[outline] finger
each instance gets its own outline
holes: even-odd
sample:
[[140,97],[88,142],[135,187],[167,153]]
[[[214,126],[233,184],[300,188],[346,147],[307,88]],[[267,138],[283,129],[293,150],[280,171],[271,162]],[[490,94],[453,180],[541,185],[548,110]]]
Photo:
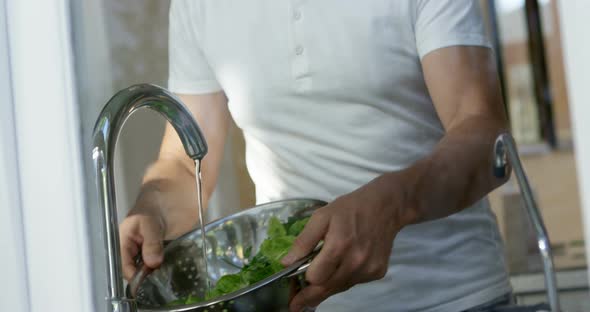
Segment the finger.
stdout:
[[149,268],[156,268],[163,262],[163,238],[164,234],[162,225],[154,218],[145,218],[140,221],[140,234],[143,238],[142,249],[142,255],[143,261]]
[[293,299],[290,304],[290,312],[299,312],[306,308],[313,308],[318,306],[322,302],[328,298],[332,294],[329,289],[322,286],[316,285],[309,285],[300,291]]
[[134,275],[136,270],[134,258],[139,252],[139,245],[132,240],[123,238],[122,237],[121,246],[122,266],[124,278],[129,281]]
[[338,267],[334,268],[330,271],[330,275],[325,274],[324,271],[328,271],[327,267],[318,268],[318,275],[322,278],[320,283],[331,289],[347,289],[355,283],[359,281],[359,277],[363,277],[363,273],[370,259],[368,255],[367,244],[363,244],[363,246],[359,246],[352,243],[350,239],[345,239],[342,229],[337,230],[338,226],[334,226],[334,231],[330,230],[325,241],[325,246],[331,246],[332,259],[337,258],[338,260],[331,261],[338,261]]
[[289,298],[288,302],[290,303],[297,294],[301,289],[301,285],[300,285],[297,277],[295,278],[293,278],[289,279]]
[[312,261],[305,275],[306,279],[309,283],[319,285],[327,281],[338,269],[342,261],[342,255],[345,250],[341,250],[335,240],[331,239],[329,231],[326,236],[325,243],[320,252]]
[[311,284],[299,292],[292,300],[290,306],[292,311],[302,311],[303,308],[316,307],[322,302],[331,296],[349,289],[353,285],[352,280],[353,278],[350,274],[349,270],[340,266],[337,270],[325,284],[319,285],[315,285]]
[[322,285],[328,289],[332,289],[333,294],[347,290],[351,287],[356,283],[356,275],[358,271],[351,270],[350,266],[349,266],[343,261],[339,267],[329,279]]
[[293,246],[289,252],[281,261],[284,266],[288,266],[299,259],[309,254],[315,248],[318,243],[325,235],[328,228],[329,221],[329,217],[319,212],[322,208],[318,212],[314,213],[300,234],[294,242]]
[[139,250],[139,246],[141,245],[141,240],[139,240],[138,230],[139,224],[136,218],[127,218],[120,224],[120,249],[121,253],[123,274],[126,280],[130,280],[135,273],[135,264],[134,257],[138,254]]

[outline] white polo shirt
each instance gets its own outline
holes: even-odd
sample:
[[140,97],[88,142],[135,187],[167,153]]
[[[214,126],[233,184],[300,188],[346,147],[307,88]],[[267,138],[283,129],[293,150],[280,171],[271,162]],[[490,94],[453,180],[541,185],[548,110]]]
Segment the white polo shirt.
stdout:
[[[173,0],[170,15],[170,66],[169,89],[176,93],[199,94],[224,90],[228,98],[231,115],[245,133],[247,165],[256,187],[257,202],[296,197],[310,197],[329,201],[338,196],[352,191],[381,174],[407,167],[431,152],[444,133],[425,84],[420,60],[432,50],[457,45],[488,46],[477,0],[241,0]],[[495,219],[485,199],[472,207],[444,219],[407,227],[396,237],[387,275],[381,280],[356,286],[344,293],[333,296],[319,307],[317,311],[460,311],[486,302],[511,291],[504,264],[502,247]]]

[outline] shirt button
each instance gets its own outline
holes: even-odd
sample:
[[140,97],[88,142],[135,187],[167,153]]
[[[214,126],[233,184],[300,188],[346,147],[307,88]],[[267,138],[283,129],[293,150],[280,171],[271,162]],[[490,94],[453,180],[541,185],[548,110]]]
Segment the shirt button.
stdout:
[[299,21],[300,20],[302,16],[301,11],[298,11],[298,10],[293,13],[293,18],[295,21]]
[[296,56],[297,55],[302,55],[304,50],[305,49],[301,46],[297,46],[295,49]]

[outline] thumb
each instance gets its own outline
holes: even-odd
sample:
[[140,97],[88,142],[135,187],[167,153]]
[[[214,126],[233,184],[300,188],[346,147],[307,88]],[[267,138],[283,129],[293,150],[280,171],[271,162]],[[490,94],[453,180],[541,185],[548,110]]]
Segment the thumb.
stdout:
[[163,235],[164,237],[163,224],[154,218],[144,218],[140,224],[140,234],[143,238],[142,249],[142,257],[145,264],[151,268],[156,268],[163,262]]
[[319,241],[323,239],[327,231],[329,223],[329,217],[319,212],[319,209],[318,212],[314,213],[307,224],[305,226],[303,230],[294,242],[293,246],[289,252],[281,261],[284,266],[288,266],[312,252],[319,242]]

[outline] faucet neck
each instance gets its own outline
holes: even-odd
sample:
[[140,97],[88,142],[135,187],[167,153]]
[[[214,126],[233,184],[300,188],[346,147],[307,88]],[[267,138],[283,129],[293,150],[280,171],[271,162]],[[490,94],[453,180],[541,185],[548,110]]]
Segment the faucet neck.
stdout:
[[92,155],[95,167],[100,206],[103,211],[103,221],[102,225],[107,256],[107,267],[108,299],[112,304],[112,312],[130,312],[137,311],[134,302],[126,297],[123,285],[123,280],[120,250],[114,178],[114,149],[119,132],[128,117],[141,108],[148,108],[161,114],[170,122],[177,132],[188,156],[196,160],[201,160],[207,152],[207,145],[204,137],[192,115],[181,102],[178,98],[163,88],[154,85],[140,84],[121,90],[109,100],[99,115],[94,130]]

